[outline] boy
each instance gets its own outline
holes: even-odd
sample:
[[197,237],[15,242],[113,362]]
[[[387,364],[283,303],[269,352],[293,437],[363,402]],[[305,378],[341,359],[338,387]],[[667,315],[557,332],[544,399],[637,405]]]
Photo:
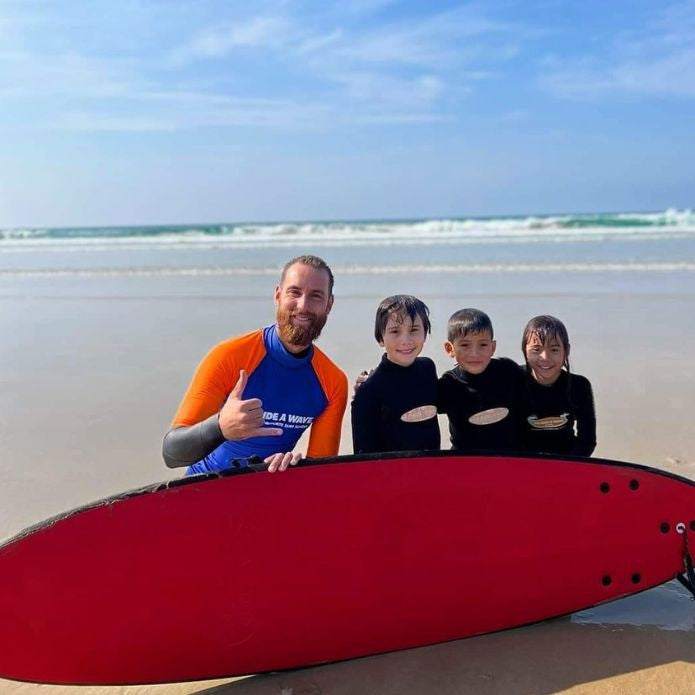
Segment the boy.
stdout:
[[435,364],[428,358],[418,357],[431,330],[427,305],[411,295],[396,295],[384,299],[377,309],[375,321],[375,338],[385,351],[380,364],[356,391],[352,406],[353,449],[357,453],[440,449],[440,434],[437,416],[437,378]]
[[484,451],[515,451],[520,449],[520,404],[523,391],[523,372],[513,360],[506,358],[492,359],[496,348],[491,321],[487,314],[479,310],[468,308],[454,312],[448,323],[445,350],[456,362],[456,367],[443,375],[439,380],[439,412],[448,415],[451,442],[454,449]]

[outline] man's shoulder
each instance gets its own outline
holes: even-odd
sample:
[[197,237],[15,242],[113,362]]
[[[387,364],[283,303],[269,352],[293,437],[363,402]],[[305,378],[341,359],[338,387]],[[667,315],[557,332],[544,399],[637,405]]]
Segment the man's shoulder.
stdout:
[[347,376],[321,349],[314,345],[313,348],[313,353],[311,361],[313,368],[320,380],[347,392]]
[[226,339],[211,348],[200,363],[199,368],[213,371],[213,373],[224,375],[235,382],[238,377],[238,370],[245,369],[249,373],[254,370],[263,359],[266,353],[263,337],[263,331],[259,329],[246,334]]

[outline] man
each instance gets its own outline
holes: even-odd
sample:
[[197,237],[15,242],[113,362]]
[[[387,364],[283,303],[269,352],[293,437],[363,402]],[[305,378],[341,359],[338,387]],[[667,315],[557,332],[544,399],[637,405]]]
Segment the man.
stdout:
[[211,350],[201,363],[163,441],[163,457],[169,467],[189,466],[185,474],[205,473],[229,468],[235,459],[243,465],[254,455],[264,459],[270,472],[283,471],[301,459],[302,453],[292,451],[304,430],[311,426],[307,455],[311,457],[332,456],[338,453],[342,420],[347,400],[347,377],[312,343],[318,338],[333,305],[333,275],[327,264],[319,257],[307,255],[294,258],[284,266],[279,285],[275,288],[276,323],[263,329],[222,342]]

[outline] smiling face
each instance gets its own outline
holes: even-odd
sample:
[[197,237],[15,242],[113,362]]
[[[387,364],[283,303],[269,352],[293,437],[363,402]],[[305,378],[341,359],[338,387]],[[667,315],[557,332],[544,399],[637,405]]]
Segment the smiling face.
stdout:
[[295,353],[300,352],[310,345],[320,334],[333,304],[333,297],[330,290],[330,280],[327,271],[296,262],[288,268],[275,291],[276,317],[279,338],[289,351]]
[[544,343],[537,334],[532,334],[525,346],[525,355],[528,366],[535,381],[544,385],[552,385],[559,377],[568,354],[563,344],[553,335],[547,336]]
[[393,313],[388,318],[380,345],[384,347],[388,361],[403,367],[410,366],[415,360],[422,350],[425,342],[426,336],[422,318],[417,314],[413,320],[408,315]]
[[482,373],[487,367],[495,352],[496,343],[488,331],[472,332],[456,338],[452,341],[446,341],[445,350],[465,372],[476,375]]

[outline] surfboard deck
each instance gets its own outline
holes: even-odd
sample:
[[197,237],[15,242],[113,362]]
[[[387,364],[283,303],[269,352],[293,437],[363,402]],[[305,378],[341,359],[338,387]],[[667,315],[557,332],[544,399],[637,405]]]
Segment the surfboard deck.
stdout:
[[207,679],[299,667],[451,640],[525,624],[579,610],[664,583],[683,571],[684,543],[695,538],[695,482],[654,469],[611,461],[544,457],[479,456],[440,452],[314,460],[282,474],[246,471],[181,479],[125,493],[78,509],[27,530],[0,547],[0,677],[58,684],[132,684]]

